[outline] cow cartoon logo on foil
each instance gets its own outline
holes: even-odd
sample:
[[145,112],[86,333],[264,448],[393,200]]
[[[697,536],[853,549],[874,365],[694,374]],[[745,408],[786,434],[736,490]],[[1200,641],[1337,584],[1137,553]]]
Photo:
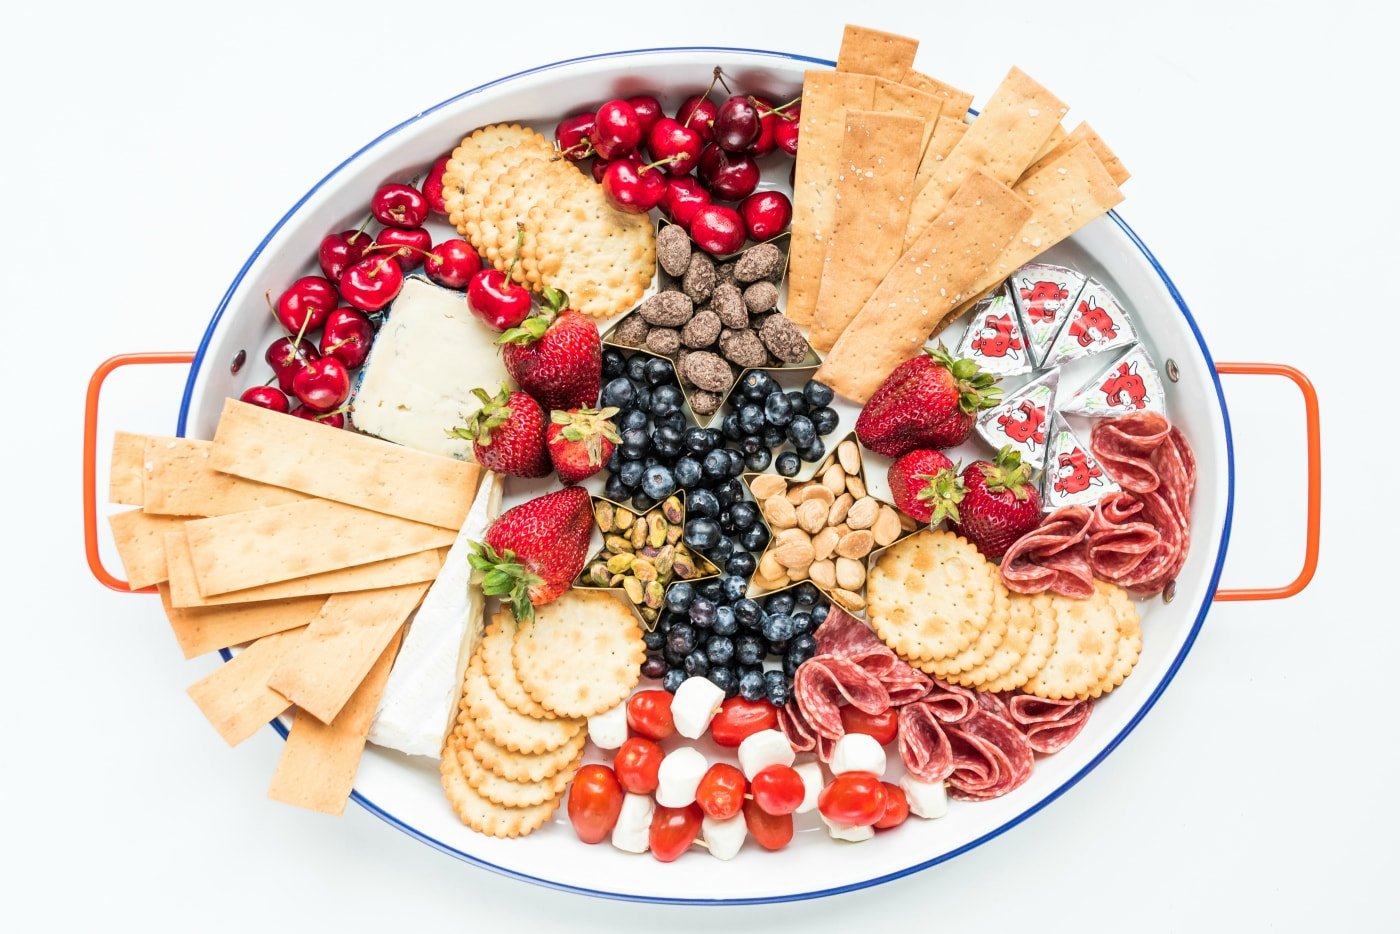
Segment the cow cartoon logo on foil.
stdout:
[[997,358],[1008,357],[1013,360],[1020,360],[1020,351],[1024,349],[1021,339],[1009,314],[996,315],[988,314],[970,345],[978,355]]
[[1119,364],[1099,388],[1104,395],[1106,404],[1111,407],[1120,407],[1139,411],[1146,408],[1149,398],[1144,379],[1137,373],[1138,361],[1133,361]]
[[1056,412],[1052,417],[1045,457],[1042,491],[1043,508],[1047,511],[1070,505],[1092,506],[1106,493],[1117,491],[1119,487],[1076,434],[1062,415]]
[[1126,311],[1112,293],[1099,281],[1090,279],[1074,302],[1073,309],[1065,318],[1040,364],[1047,367],[1064,365],[1074,360],[1119,348],[1125,348],[1137,342],[1136,332]]
[[997,416],[997,422],[1007,437],[1019,444],[1025,445],[1032,451],[1045,442],[1045,425],[1048,417],[1044,405],[1037,405],[1029,399],[1024,399],[1014,408]]
[[1135,344],[1082,384],[1069,400],[1059,406],[1060,411],[1094,417],[1111,416],[1149,410],[1165,414],[1163,382],[1151,357],[1141,344]]
[[1113,317],[1108,310],[1099,306],[1095,296],[1090,295],[1087,300],[1079,302],[1078,313],[1069,326],[1069,333],[1081,347],[1087,348],[1096,343],[1105,344],[1118,336],[1117,327]]
[[1029,321],[1035,324],[1042,324],[1056,321],[1059,313],[1069,301],[1070,297],[1068,283],[1043,280],[1032,282],[1026,278],[1021,278],[1019,289],[1022,305]]
[[1060,454],[1055,469],[1053,485],[1055,491],[1063,495],[1082,493],[1091,487],[1103,485],[1103,469],[1082,449],[1076,448],[1068,452]]
[[1044,374],[1011,393],[997,406],[979,416],[976,428],[978,435],[996,449],[1009,445],[1019,453],[1023,462],[1035,468],[1042,468],[1046,462],[1047,429],[1053,416],[1060,371],[1055,370]]
[[959,341],[957,356],[974,359],[983,370],[999,377],[1011,377],[1030,373],[1034,362],[1027,350],[1027,344],[1016,315],[1009,284],[978,302],[969,316],[969,325]]

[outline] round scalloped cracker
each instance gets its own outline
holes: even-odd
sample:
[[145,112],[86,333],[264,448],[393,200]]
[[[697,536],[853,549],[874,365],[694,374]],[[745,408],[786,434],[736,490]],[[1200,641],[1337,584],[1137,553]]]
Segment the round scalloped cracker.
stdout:
[[521,685],[516,674],[512,654],[512,647],[517,628],[514,616],[506,609],[502,608],[494,616],[482,639],[479,649],[486,677],[494,693],[504,701],[507,706],[519,712],[538,719],[551,720],[557,718],[555,713],[532,699]]
[[1119,611],[1111,597],[1114,586],[1095,580],[1095,593],[1087,599],[1073,599],[1057,596],[1050,598],[1058,620],[1056,646],[1045,664],[1022,688],[1025,692],[1049,699],[1086,698],[1107,676],[1117,657],[1119,634]]
[[526,241],[533,246],[528,261],[538,273],[541,287],[549,286],[566,292],[571,307],[593,318],[606,319],[629,310],[638,303],[655,275],[655,234],[649,214],[629,214],[612,209],[600,186],[591,183],[576,187],[569,196],[552,205],[536,205],[526,218]]
[[980,691],[1001,692],[1019,689],[1044,666],[1054,649],[1058,634],[1058,621],[1051,595],[1047,593],[1028,595],[1011,594],[1013,606],[1019,606],[1029,620],[1032,629],[1024,652],[1004,674],[979,686]]
[[500,777],[476,759],[471,749],[459,741],[456,747],[456,753],[463,776],[472,788],[495,803],[514,808],[530,807],[550,801],[562,795],[575,774],[582,759],[581,751],[568,763],[567,767],[544,779],[530,782],[518,782]]
[[[986,684],[996,682],[1010,672],[1020,663],[1030,650],[1032,638],[1036,633],[1036,622],[1032,612],[1031,598],[1019,594],[1007,592],[1007,624],[1004,636],[982,663],[963,671],[948,674],[944,679],[966,687],[979,688]],[[1047,640],[1041,657],[1041,665],[1052,644]]]
[[563,716],[588,717],[608,711],[627,698],[640,679],[639,667],[645,656],[642,627],[632,608],[612,591],[572,589],[553,602],[535,608],[533,623],[519,627],[512,650],[518,679],[533,699]]
[[518,230],[520,242],[520,258],[512,272],[512,280],[539,291],[539,276],[536,268],[537,250],[526,222],[529,211],[538,205],[554,204],[568,199],[576,186],[592,185],[572,162],[560,158],[529,160],[516,164],[493,185],[483,204],[481,230],[485,260],[502,270],[506,269],[515,253]]
[[583,751],[587,737],[586,731],[581,730],[575,737],[562,746],[549,752],[531,755],[513,752],[492,742],[483,735],[468,716],[460,719],[456,731],[463,744],[479,763],[502,778],[516,782],[539,782],[555,775],[575,761]]
[[516,124],[493,124],[478,129],[462,139],[449,158],[444,174],[443,185],[444,205],[447,209],[450,221],[465,236],[456,215],[460,214],[467,186],[478,169],[483,158],[492,153],[516,147],[541,148],[552,151],[553,147],[550,141],[535,131]]
[[548,162],[551,158],[551,151],[532,146],[518,146],[484,155],[475,174],[466,182],[461,211],[454,220],[454,224],[485,260],[486,246],[496,243],[496,229],[488,226],[485,219],[491,193],[513,169],[522,164]]
[[1001,586],[997,570],[972,544],[951,532],[926,530],[903,539],[880,553],[867,579],[867,616],[875,633],[898,654],[917,663],[952,658],[968,648],[997,610],[997,588]]
[[1117,618],[1119,635],[1116,654],[1110,670],[1094,689],[1088,695],[1094,699],[1112,691],[1126,679],[1138,662],[1142,647],[1142,634],[1139,614],[1135,603],[1122,588],[1114,587],[1109,599]]
[[479,653],[473,657],[464,685],[463,705],[466,712],[475,722],[481,733],[493,743],[516,752],[531,754],[545,753],[565,745],[583,729],[584,721],[563,718],[548,720],[534,718],[510,708],[490,687]]
[[451,806],[462,822],[475,831],[497,838],[513,838],[529,834],[545,824],[554,813],[562,799],[562,795],[530,807],[517,808],[504,806],[492,801],[475,790],[467,781],[459,759],[460,740],[450,735],[440,761],[440,774],[445,794]]
[[999,579],[994,579],[994,612],[984,622],[979,633],[963,651],[950,658],[921,662],[919,666],[925,672],[946,680],[952,676],[981,666],[992,656],[1005,639],[1009,628],[1010,606],[1009,593]]

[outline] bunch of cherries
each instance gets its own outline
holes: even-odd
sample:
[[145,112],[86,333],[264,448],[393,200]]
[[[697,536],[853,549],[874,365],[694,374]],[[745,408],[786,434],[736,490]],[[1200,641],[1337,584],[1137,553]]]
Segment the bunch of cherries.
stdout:
[[[630,213],[644,213],[656,207],[687,230],[696,244],[713,255],[736,253],[747,239],[766,241],[786,230],[792,218],[792,202],[782,192],[757,189],[761,177],[757,159],[777,150],[796,156],[801,103],[797,100],[776,106],[761,97],[736,93],[717,105],[708,97],[720,75],[718,68],[708,91],[685,98],[673,118],[665,115],[656,96],[642,95],[608,101],[595,111],[571,116],[558,123],[554,137],[562,155],[578,163],[593,156],[592,173],[615,208]],[[715,202],[737,203],[737,208]]]

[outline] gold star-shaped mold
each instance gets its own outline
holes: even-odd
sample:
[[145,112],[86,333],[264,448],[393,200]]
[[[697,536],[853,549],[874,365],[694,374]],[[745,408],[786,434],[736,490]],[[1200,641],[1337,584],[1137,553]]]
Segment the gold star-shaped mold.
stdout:
[[716,565],[684,544],[685,504],[683,492],[678,492],[640,514],[631,508],[600,496],[590,496],[595,525],[603,537],[603,547],[589,559],[574,586],[582,588],[619,590],[638,615],[646,632],[653,630],[663,610],[666,590],[671,583],[682,580],[696,582],[717,576],[719,571]]
[[812,474],[789,478],[773,473],[745,474],[744,479],[771,536],[749,585],[749,596],[763,596],[809,579],[831,602],[856,615],[865,612],[865,585],[872,562],[880,552],[916,531],[920,525],[884,500],[870,494],[865,481],[865,459],[853,433],[842,440]]

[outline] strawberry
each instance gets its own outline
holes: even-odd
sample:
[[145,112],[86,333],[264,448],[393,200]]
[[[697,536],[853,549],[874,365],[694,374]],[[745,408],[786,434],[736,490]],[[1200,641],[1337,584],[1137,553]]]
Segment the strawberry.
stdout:
[[589,409],[556,410],[550,413],[550,424],[547,429],[546,440],[549,456],[560,479],[566,485],[575,484],[597,473],[612,454],[616,444],[620,442],[615,424],[609,420],[620,412],[615,406],[596,411]]
[[517,619],[522,621],[533,620],[533,607],[550,602],[568,590],[583,569],[594,524],[590,496],[582,487],[572,486],[525,502],[506,511],[488,528],[484,540],[473,544],[469,560],[473,568],[484,572],[482,586],[484,594],[502,597],[510,603]]
[[901,456],[889,467],[888,480],[894,505],[904,513],[919,521],[935,525],[947,518],[957,521],[959,514],[958,506],[966,492],[951,460],[941,453],[931,449],[916,449]]
[[503,385],[496,397],[489,396],[483,388],[474,389],[473,393],[483,404],[471,417],[466,425],[451,430],[452,435],[472,441],[476,460],[482,466],[507,475],[530,478],[541,477],[550,474],[551,466],[545,445],[546,421],[544,412],[531,396],[523,392],[510,390]]
[[922,353],[897,367],[879,387],[861,412],[856,425],[857,437],[866,447],[886,456],[897,457],[916,448],[943,449],[961,444],[971,433],[978,411],[998,404],[1000,392],[994,375],[983,371],[971,359],[954,359],[941,344],[938,349]]
[[1014,542],[1040,524],[1042,517],[1040,493],[1029,482],[1031,469],[1010,446],[1004,446],[992,461],[976,461],[965,467],[961,478],[966,491],[959,506],[959,513],[949,525],[976,546],[989,559],[999,559]]
[[601,386],[601,339],[596,325],[581,313],[567,308],[567,295],[555,289],[545,289],[546,306],[518,326],[505,331],[498,340],[506,370],[521,388],[532,395],[547,410],[565,410],[592,407],[597,403]]

